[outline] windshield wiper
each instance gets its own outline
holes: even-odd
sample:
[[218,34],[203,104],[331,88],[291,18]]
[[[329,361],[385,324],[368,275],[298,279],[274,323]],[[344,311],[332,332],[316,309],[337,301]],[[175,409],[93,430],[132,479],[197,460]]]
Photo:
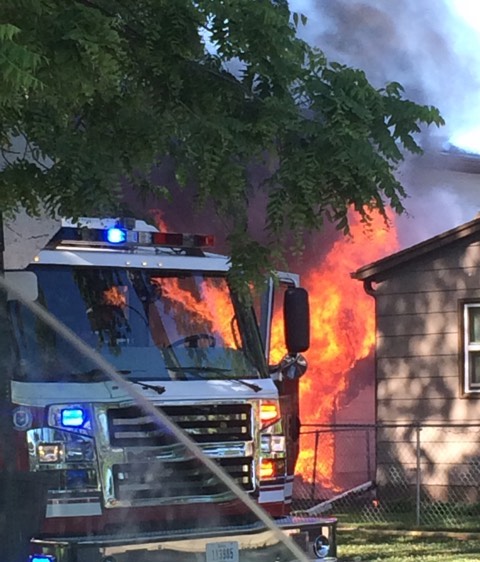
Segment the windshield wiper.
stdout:
[[[132,379],[128,379],[128,381],[134,384],[136,384],[142,387],[142,388],[152,390],[158,394],[162,394],[167,391],[165,387],[160,385],[158,386],[152,385],[145,383]],[[123,375],[127,375],[131,374],[132,370],[117,370],[118,373]]]
[[214,380],[207,377],[202,374],[210,372],[220,375],[219,378],[231,382],[236,382],[245,386],[257,392],[261,391],[262,387],[254,383],[250,383],[240,379],[236,379],[232,377],[227,376],[223,373],[231,371],[230,369],[224,369],[216,367],[189,366],[191,367],[167,367],[168,370],[175,371],[184,371],[192,373],[202,380]]
[[135,380],[129,379],[129,382],[136,384],[140,386],[145,389],[153,390],[154,391],[158,394],[162,394],[166,392],[166,388],[163,386],[157,386],[148,384]]

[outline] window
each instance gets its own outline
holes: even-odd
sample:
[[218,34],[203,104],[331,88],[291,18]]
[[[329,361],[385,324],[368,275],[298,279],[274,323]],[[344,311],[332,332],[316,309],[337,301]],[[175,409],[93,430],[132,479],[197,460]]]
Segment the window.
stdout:
[[259,320],[262,339],[266,352],[268,361],[270,365],[278,364],[288,353],[285,343],[284,322],[284,314],[283,309],[285,292],[290,288],[298,286],[298,276],[294,274],[284,274],[279,272],[279,283],[274,283],[273,279],[269,282],[268,287],[263,293],[254,300],[254,307],[256,315]]
[[480,392],[480,303],[465,304],[464,313],[464,354],[465,358],[464,371],[464,391],[469,393],[476,392]]
[[[252,308],[244,305],[230,289],[226,276],[220,273],[179,270],[154,270],[107,267],[74,267],[62,265],[33,265],[32,269],[38,278],[39,302],[127,378],[134,380],[139,378],[164,381],[268,377],[267,368],[257,323]],[[33,382],[90,382],[99,375],[95,365],[85,364],[84,358],[70,351],[67,340],[37,321],[33,313],[19,301],[12,301],[9,306],[22,367],[17,370],[19,378]]]

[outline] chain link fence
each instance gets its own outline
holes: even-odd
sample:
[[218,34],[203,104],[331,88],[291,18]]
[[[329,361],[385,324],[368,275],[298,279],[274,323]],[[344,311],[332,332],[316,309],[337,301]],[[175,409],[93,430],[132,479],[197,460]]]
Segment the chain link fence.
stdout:
[[293,510],[301,513],[336,515],[344,523],[380,525],[395,528],[423,528],[480,530],[480,423],[474,424],[432,424],[332,425],[306,426],[302,428],[299,458],[293,492]]

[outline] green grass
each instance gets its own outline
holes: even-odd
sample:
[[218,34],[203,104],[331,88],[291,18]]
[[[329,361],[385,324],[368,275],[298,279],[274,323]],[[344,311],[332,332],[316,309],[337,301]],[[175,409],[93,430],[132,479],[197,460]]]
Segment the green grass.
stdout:
[[421,504],[420,513],[420,525],[417,527],[415,506],[405,503],[392,503],[385,504],[379,509],[375,509],[371,506],[365,505],[360,510],[337,509],[334,514],[343,525],[361,526],[365,528],[400,529],[415,529],[419,527],[423,530],[460,531],[480,532],[480,504],[468,504],[442,503],[438,502]]
[[480,535],[470,535],[466,533],[459,533],[454,536],[452,534],[428,533],[393,532],[373,530],[344,530],[340,528],[338,532],[338,559],[342,562],[454,562],[480,561]]

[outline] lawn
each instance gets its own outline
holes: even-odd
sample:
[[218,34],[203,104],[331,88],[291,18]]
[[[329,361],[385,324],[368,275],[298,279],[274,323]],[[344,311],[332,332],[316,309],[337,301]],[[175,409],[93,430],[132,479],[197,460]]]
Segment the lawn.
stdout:
[[411,561],[420,562],[463,562],[475,560],[480,561],[480,534],[456,533],[434,533],[390,532],[370,530],[340,529],[338,531],[338,559],[342,562],[407,562]]

